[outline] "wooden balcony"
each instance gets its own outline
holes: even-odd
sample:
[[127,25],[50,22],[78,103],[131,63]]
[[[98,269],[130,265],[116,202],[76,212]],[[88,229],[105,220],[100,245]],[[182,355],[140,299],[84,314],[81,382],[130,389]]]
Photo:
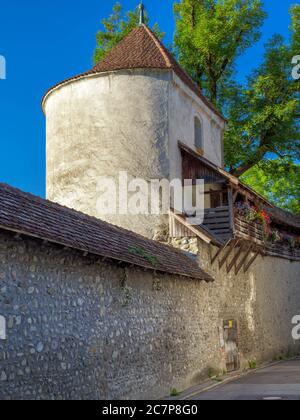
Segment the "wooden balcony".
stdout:
[[265,238],[264,227],[262,223],[254,222],[250,222],[246,220],[243,216],[236,214],[234,218],[235,232],[235,236],[241,238],[254,243],[263,247],[263,253],[266,255],[278,257],[285,258],[292,260],[300,260],[300,249],[292,248],[288,244],[284,244],[279,242],[275,243],[270,242]]
[[205,210],[205,215],[203,225],[207,229],[220,239],[222,242],[226,241],[233,236],[233,224],[229,205],[223,207],[211,208]]
[[272,243],[265,238],[264,227],[262,223],[249,221],[243,216],[237,213],[229,206],[222,206],[224,207],[210,208],[205,210],[204,223],[200,226],[191,226],[187,221],[186,216],[170,213],[170,237],[174,238],[187,237],[198,237],[203,240],[211,243],[221,248],[226,246],[233,241],[240,246],[254,250],[260,254],[300,261],[300,249],[293,249],[288,244],[278,243]]
[[234,214],[234,222],[235,234],[239,237],[263,246],[265,245],[264,236],[264,228],[262,224],[263,223],[254,222],[250,222],[246,220],[246,218],[238,214]]

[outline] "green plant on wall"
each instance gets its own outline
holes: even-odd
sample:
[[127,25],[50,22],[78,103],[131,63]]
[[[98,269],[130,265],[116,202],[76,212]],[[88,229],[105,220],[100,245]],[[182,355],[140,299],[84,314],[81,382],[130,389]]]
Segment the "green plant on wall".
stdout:
[[159,278],[154,278],[153,283],[153,291],[157,291],[158,292],[162,290],[162,287],[161,282]]
[[172,397],[176,397],[180,396],[181,393],[175,388],[172,388],[170,392],[170,396]]
[[129,250],[130,253],[134,255],[139,256],[143,258],[149,263],[154,266],[157,264],[157,258],[154,256],[153,256],[140,247],[131,247]]
[[122,292],[122,305],[123,307],[127,307],[131,302],[132,298],[132,290],[128,285],[128,273],[126,267],[120,281],[120,285]]
[[252,370],[256,369],[257,367],[257,362],[255,360],[251,360],[247,363],[249,364],[249,369]]

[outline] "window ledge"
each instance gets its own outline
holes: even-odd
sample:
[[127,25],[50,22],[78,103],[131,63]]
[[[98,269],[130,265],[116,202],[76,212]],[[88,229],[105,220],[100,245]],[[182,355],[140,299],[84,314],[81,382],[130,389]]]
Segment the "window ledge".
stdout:
[[197,148],[196,146],[196,151],[199,156],[204,156],[204,149],[200,148]]

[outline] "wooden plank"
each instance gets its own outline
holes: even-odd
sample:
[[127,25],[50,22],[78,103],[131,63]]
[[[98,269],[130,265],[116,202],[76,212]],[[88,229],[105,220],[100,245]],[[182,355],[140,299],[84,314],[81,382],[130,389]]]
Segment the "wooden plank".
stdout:
[[231,270],[238,260],[243,250],[243,246],[241,245],[240,245],[238,250],[235,254],[235,255],[232,260],[230,264],[228,265],[227,266],[227,274],[229,274]]
[[227,223],[229,224],[230,220],[229,222],[229,217],[225,217],[217,218],[213,217],[209,217],[204,219],[204,224],[218,223]]
[[247,260],[250,254],[253,249],[253,245],[251,244],[246,250],[244,256],[236,267],[235,270],[235,275],[238,275],[242,267],[243,267]]
[[225,228],[227,229],[214,229],[210,230],[215,234],[218,235],[220,234],[231,233],[229,229]]
[[280,258],[286,259],[290,261],[300,261],[300,256],[296,256],[288,255],[283,254],[274,252],[266,251],[265,254],[266,256],[270,256]]
[[223,234],[219,234],[218,237],[222,239],[226,239],[230,237],[231,237],[231,233],[227,233]]
[[212,190],[210,191],[205,191],[204,194],[207,195],[211,195],[213,193],[217,194],[224,193],[224,190]]
[[191,237],[196,237],[196,236],[192,231],[188,229],[177,221],[176,221],[174,217],[170,214],[169,220],[170,226],[170,237],[172,238]]
[[205,223],[204,224],[207,228],[211,230],[220,229],[226,229],[230,230],[230,224],[228,223],[213,223],[209,224]]
[[256,238],[262,241],[264,240],[264,236],[256,233],[249,230],[243,229],[239,229],[238,228],[237,233],[242,233],[250,237],[255,238]]
[[240,240],[234,239],[230,245],[228,250],[225,254],[225,255],[219,263],[219,269],[221,269],[227,260],[233,250],[239,241]]
[[234,188],[233,199],[233,204],[235,204],[237,199],[237,197],[239,193],[239,191],[235,189]]
[[207,213],[213,213],[228,212],[229,208],[229,206],[221,206],[223,207],[209,208],[204,210],[206,214]]
[[244,273],[248,273],[247,272],[252,265],[255,261],[260,253],[257,251],[247,264],[244,267]]
[[229,210],[225,210],[216,212],[214,211],[204,212],[205,217],[219,217],[217,218],[222,217],[228,217],[229,219]]
[[229,212],[220,212],[216,213],[205,213],[204,215],[204,219],[206,220],[213,219],[218,219],[225,218],[229,220],[230,219],[229,214]]
[[170,212],[174,219],[180,223],[188,229],[205,242],[209,244],[211,241],[211,239],[203,233],[193,226],[189,224],[181,217],[172,212]]
[[209,225],[219,224],[217,225],[221,224],[225,224],[229,226],[230,228],[230,223],[228,219],[211,219],[209,220],[204,220],[204,222],[203,224],[210,226]]
[[239,231],[240,232],[236,232],[236,236],[247,240],[248,241],[253,242],[259,245],[264,247],[265,245],[266,244],[262,241],[246,234],[243,234],[243,233]]
[[204,215],[204,219],[205,221],[212,220],[220,220],[224,219],[228,220],[228,223],[230,220],[229,213],[225,212],[227,213],[208,214],[206,214]]
[[263,231],[263,225],[259,223],[249,222],[245,221],[247,220],[238,219],[238,223],[241,225],[245,226],[249,226],[249,227]]
[[264,231],[262,227],[257,226],[241,222],[237,222],[236,225],[240,228],[242,228],[257,232],[259,232],[263,233]]
[[254,237],[255,236],[263,236],[263,235],[261,231],[258,231],[254,229],[248,228],[241,226],[237,228],[237,230],[250,234],[252,233]]
[[231,241],[231,239],[229,239],[224,246],[219,248],[215,255],[211,260],[211,261],[212,266],[218,257],[222,252],[227,247]]
[[235,232],[234,216],[233,201],[232,187],[231,187],[229,188],[228,189],[228,195],[229,211],[230,225],[230,229],[233,235]]

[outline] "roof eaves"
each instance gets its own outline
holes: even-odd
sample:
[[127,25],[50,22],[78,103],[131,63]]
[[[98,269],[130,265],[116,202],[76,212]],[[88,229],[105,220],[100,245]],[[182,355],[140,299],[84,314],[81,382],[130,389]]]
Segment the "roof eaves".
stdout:
[[[181,251],[145,238],[130,231],[111,225],[93,217],[21,191],[4,184],[0,184],[0,195],[2,203],[0,210],[0,228],[5,230],[39,239],[66,247],[111,260],[115,260],[156,272],[160,272],[207,281],[214,280],[196,264],[189,261]],[[130,254],[130,246],[143,246],[149,254],[159,256],[157,263],[153,264],[146,259]],[[120,250],[115,249],[112,253],[112,245],[106,246],[108,235]],[[170,264],[166,264],[161,256],[165,253],[166,259],[170,258]],[[85,237],[80,236],[83,231],[87,233]],[[181,258],[182,265],[178,264]]]

